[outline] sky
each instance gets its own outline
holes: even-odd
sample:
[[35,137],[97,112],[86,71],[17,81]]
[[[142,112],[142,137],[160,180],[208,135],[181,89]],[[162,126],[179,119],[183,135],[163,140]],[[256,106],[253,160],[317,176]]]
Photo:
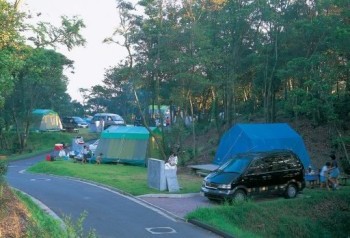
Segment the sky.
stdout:
[[74,74],[70,73],[71,70],[66,70],[65,75],[69,78],[68,93],[73,99],[82,102],[82,97],[79,92],[79,88],[90,88],[95,85],[101,85],[104,76],[105,70],[112,66],[118,65],[119,61],[125,58],[127,54],[126,50],[122,47],[116,44],[110,44],[102,43],[103,39],[110,37],[118,25],[119,21],[115,0],[27,0],[23,0],[21,10],[29,10],[34,14],[40,12],[41,14],[38,20],[43,21],[47,21],[56,26],[60,26],[60,16],[64,15],[70,17],[77,16],[83,20],[86,26],[81,32],[87,42],[85,47],[76,47],[69,51],[62,47],[55,49],[59,52],[63,54],[68,58],[74,61]]

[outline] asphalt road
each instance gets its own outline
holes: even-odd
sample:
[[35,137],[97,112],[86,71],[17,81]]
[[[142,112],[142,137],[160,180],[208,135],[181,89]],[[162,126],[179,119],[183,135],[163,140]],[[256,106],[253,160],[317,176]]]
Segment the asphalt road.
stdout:
[[161,236],[182,237],[218,237],[215,234],[179,219],[173,217],[151,205],[147,204],[136,198],[123,195],[113,190],[92,184],[66,178],[62,178],[54,176],[33,174],[29,173],[24,170],[38,161],[44,159],[43,155],[29,159],[13,162],[9,165],[9,169],[6,177],[9,185],[26,193],[43,203],[61,218],[69,216],[74,220],[78,219],[85,210],[88,214],[84,224],[84,231],[94,229],[99,237],[157,237]]

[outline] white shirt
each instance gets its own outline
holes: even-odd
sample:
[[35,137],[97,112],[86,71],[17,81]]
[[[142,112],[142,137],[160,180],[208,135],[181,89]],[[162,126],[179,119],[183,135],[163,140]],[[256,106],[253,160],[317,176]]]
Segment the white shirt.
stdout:
[[321,176],[326,176],[326,172],[328,171],[328,167],[325,165],[324,165],[321,170],[320,175]]

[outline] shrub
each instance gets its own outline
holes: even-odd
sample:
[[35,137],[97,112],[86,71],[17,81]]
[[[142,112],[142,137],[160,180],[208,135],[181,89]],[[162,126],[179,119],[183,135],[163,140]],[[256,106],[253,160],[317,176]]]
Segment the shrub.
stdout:
[[7,160],[0,160],[0,177],[4,176],[7,172],[8,166]]

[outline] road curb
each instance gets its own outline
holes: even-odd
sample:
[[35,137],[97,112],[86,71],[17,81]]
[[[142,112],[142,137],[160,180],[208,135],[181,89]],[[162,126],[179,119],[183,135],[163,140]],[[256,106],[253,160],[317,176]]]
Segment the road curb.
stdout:
[[235,237],[227,233],[217,229],[211,226],[194,219],[188,219],[188,222],[202,228],[212,232],[225,238],[233,238]]
[[155,198],[186,198],[193,197],[199,195],[199,193],[190,193],[186,194],[150,194],[140,195],[136,197],[143,198],[148,198],[146,197]]

